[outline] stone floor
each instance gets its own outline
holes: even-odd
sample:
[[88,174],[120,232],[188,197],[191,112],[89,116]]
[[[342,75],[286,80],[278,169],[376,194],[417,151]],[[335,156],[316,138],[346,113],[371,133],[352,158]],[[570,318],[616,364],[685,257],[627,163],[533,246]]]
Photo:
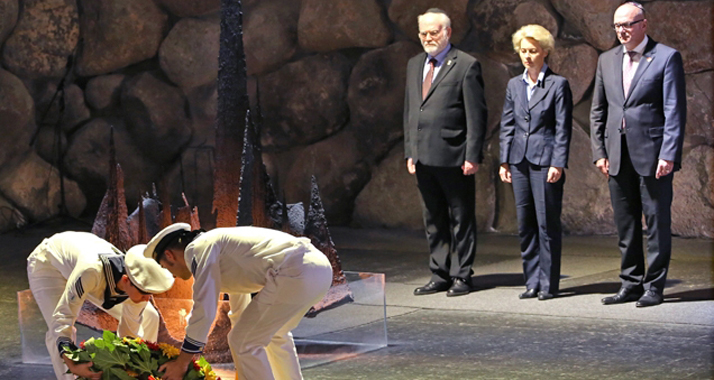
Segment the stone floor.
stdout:
[[[550,301],[520,300],[516,297],[523,289],[517,237],[491,234],[480,235],[473,280],[478,290],[464,297],[448,298],[443,294],[415,297],[412,289],[428,281],[428,257],[423,233],[411,231],[333,228],[332,233],[345,270],[385,273],[389,346],[366,354],[305,369],[302,374],[308,379],[496,379],[714,379],[714,241],[674,238],[672,261],[663,305],[638,310],[633,304],[602,306],[599,299],[618,290],[619,253],[613,236],[571,237],[564,238],[561,296]],[[16,291],[27,288],[25,257],[43,237],[64,229],[87,229],[84,225],[66,222],[45,224],[0,236],[0,358],[0,379],[52,379],[50,366],[22,364],[17,321]]]

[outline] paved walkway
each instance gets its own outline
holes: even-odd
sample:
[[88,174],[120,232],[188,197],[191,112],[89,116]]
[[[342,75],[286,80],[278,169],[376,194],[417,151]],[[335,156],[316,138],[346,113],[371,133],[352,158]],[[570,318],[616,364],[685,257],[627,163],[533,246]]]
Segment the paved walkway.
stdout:
[[[333,228],[332,233],[345,270],[385,273],[389,344],[386,348],[347,359],[305,369],[304,378],[310,379],[490,379],[714,379],[714,241],[676,238],[664,303],[658,307],[638,309],[633,304],[602,306],[599,299],[617,291],[619,258],[614,237],[568,237],[564,239],[561,296],[550,301],[520,300],[516,296],[524,290],[516,237],[490,234],[480,235],[473,280],[478,290],[466,296],[447,298],[443,293],[415,298],[411,291],[429,280],[426,244],[422,232]],[[80,229],[78,225],[47,225],[0,236],[0,319],[0,378],[52,379],[50,366],[21,364],[15,291],[27,288],[25,257],[43,237],[63,228]]]

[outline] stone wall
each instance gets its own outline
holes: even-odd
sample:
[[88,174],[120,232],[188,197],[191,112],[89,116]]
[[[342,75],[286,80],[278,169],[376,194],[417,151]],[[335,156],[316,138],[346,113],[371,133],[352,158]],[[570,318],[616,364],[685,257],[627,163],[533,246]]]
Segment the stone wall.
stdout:
[[[416,16],[433,5],[448,11],[453,21],[452,43],[480,59],[485,76],[489,120],[484,163],[476,177],[478,226],[481,231],[516,232],[512,190],[498,180],[498,127],[507,79],[523,70],[510,45],[510,35],[520,26],[531,22],[546,26],[556,37],[556,50],[548,60],[552,68],[569,79],[575,103],[572,151],[566,182],[563,217],[565,232],[572,234],[614,233],[607,183],[591,163],[588,116],[597,56],[618,43],[610,26],[617,0],[245,0],[244,4],[244,38],[252,104],[259,95],[264,122],[262,137],[265,160],[279,195],[290,203],[308,201],[310,175],[317,176],[330,224],[421,228],[421,210],[414,178],[406,173],[403,157],[402,116],[406,61],[421,51],[417,36]],[[58,168],[66,174],[63,185],[68,214],[93,216],[107,186],[109,129],[114,128],[118,159],[124,170],[127,201],[131,210],[154,183],[170,185],[176,205],[183,190],[191,203],[198,206],[204,221],[210,219],[214,159],[220,1],[211,0],[0,0],[0,40],[2,44],[0,78],[0,231],[50,217],[59,213],[60,185]],[[674,176],[673,230],[678,235],[714,237],[714,160],[712,16],[714,0],[696,1],[645,1],[651,37],[682,51],[687,76],[688,118],[682,171]],[[69,65],[72,69],[63,87],[64,106],[53,100]]]

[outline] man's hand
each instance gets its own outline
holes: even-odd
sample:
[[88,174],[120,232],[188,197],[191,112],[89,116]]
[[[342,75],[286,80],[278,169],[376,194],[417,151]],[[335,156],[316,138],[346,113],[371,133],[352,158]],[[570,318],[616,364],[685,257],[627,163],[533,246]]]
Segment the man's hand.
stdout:
[[609,160],[606,158],[601,158],[597,160],[595,164],[598,169],[608,178],[609,176]]
[[408,158],[407,161],[407,169],[409,173],[413,175],[416,172],[415,165],[412,158]]
[[67,366],[71,373],[81,378],[85,378],[93,380],[100,380],[102,376],[102,371],[98,372],[94,372],[91,368],[93,364],[92,362],[80,363],[75,363],[73,360],[69,359],[66,355],[62,354],[62,358]]
[[461,167],[462,170],[464,175],[466,176],[475,174],[478,170],[479,164],[470,162],[471,161],[465,161],[463,165]]
[[509,166],[509,164],[505,163],[504,163],[500,165],[499,174],[500,177],[503,183],[511,183],[512,181],[511,174]]
[[168,362],[162,365],[158,370],[165,373],[161,378],[163,380],[182,380],[187,371],[193,357],[193,355],[182,351],[176,359]]
[[664,159],[659,159],[656,172],[656,179],[669,175],[672,172],[674,164],[673,161],[663,160]]
[[547,182],[550,183],[554,183],[558,182],[562,175],[563,169],[562,167],[550,167],[548,173],[547,178]]

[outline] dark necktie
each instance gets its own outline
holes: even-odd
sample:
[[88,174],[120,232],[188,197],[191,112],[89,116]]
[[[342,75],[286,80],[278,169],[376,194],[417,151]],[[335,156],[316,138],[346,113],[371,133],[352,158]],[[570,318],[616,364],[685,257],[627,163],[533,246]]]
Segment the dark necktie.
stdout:
[[431,87],[432,83],[436,61],[437,60],[432,58],[429,61],[430,68],[423,82],[422,91],[422,98],[425,99]]

